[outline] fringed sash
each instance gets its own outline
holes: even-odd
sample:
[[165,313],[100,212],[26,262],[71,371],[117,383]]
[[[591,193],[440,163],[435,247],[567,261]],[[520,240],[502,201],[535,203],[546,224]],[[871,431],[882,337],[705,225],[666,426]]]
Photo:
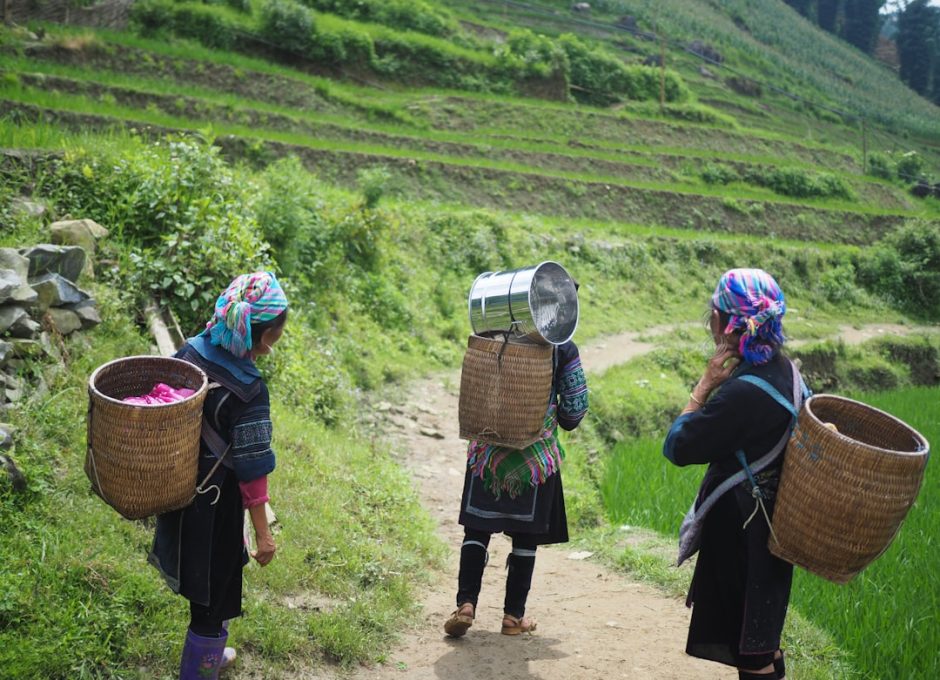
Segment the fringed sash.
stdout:
[[468,464],[473,474],[477,476],[483,481],[485,488],[498,497],[505,491],[511,498],[515,498],[529,486],[537,486],[543,483],[560,469],[565,454],[556,435],[557,425],[557,405],[553,402],[548,410],[540,440],[524,449],[514,449],[492,445],[476,440],[471,441],[468,448]]

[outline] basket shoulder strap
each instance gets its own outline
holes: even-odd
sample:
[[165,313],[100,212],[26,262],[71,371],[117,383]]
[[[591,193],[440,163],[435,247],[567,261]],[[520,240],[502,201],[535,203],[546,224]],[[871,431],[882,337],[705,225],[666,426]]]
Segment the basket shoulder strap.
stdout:
[[[224,461],[225,466],[232,469],[232,463],[226,457],[231,445],[227,443],[215,427],[205,415],[202,417],[201,438],[206,444],[212,454],[221,461]],[[210,390],[216,389],[222,386],[217,383],[212,383],[209,387]]]
[[745,375],[738,378],[738,379],[758,387],[772,398],[779,404],[791,413],[795,419],[798,415],[797,409],[791,401],[785,397],[767,381],[757,376],[751,375]]

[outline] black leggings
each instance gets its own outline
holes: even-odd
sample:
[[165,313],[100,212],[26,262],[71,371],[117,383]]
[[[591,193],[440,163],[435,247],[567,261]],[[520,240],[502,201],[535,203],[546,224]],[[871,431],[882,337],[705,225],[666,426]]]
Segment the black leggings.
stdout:
[[224,621],[213,614],[210,608],[196,603],[190,602],[190,611],[191,615],[189,628],[194,633],[203,637],[221,637],[224,627],[225,629]]
[[[504,612],[520,618],[524,615],[534,567],[537,544],[532,536],[521,534],[512,536],[512,552],[507,558],[507,574]],[[457,606],[470,602],[476,607],[481,588],[484,569],[488,560],[488,546],[492,534],[471,529],[465,529],[464,541],[461,548],[460,568],[458,579]]]

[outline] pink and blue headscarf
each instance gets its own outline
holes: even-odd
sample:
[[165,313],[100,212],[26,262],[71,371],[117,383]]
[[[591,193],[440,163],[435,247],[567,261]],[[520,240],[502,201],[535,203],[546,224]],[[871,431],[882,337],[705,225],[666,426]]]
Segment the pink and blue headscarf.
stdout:
[[217,299],[214,316],[206,326],[212,344],[220,346],[238,357],[245,357],[252,348],[251,332],[252,324],[260,324],[274,319],[284,312],[288,305],[286,296],[280,284],[272,272],[257,272],[237,276]]
[[786,311],[784,294],[772,276],[760,269],[732,269],[722,275],[712,298],[713,306],[730,317],[724,332],[742,331],[739,347],[739,352],[744,360],[753,364],[765,364],[774,356],[785,340],[782,328],[782,318]]

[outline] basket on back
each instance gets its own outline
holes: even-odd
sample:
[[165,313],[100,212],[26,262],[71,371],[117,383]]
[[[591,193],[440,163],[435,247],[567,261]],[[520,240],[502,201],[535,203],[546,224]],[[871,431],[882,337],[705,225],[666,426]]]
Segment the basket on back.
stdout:
[[817,395],[809,399],[800,413],[785,456],[773,519],[775,538],[771,536],[768,546],[772,554],[836,583],[847,583],[888,548],[918,494],[928,457],[929,443],[916,431],[893,416],[853,400],[830,395]]
[[549,404],[553,379],[553,346],[506,341],[503,337],[491,338],[471,334],[462,367],[459,406],[460,437],[518,449],[524,448],[540,438]]
[[[190,503],[195,492],[203,406],[208,387],[207,376],[198,367],[178,359],[153,356],[139,356],[115,360],[98,368],[89,379],[88,445],[84,469],[95,492],[127,519],[137,519],[184,507]],[[148,394],[158,382],[195,390],[194,395],[176,403],[144,406],[124,403],[123,398]]]

